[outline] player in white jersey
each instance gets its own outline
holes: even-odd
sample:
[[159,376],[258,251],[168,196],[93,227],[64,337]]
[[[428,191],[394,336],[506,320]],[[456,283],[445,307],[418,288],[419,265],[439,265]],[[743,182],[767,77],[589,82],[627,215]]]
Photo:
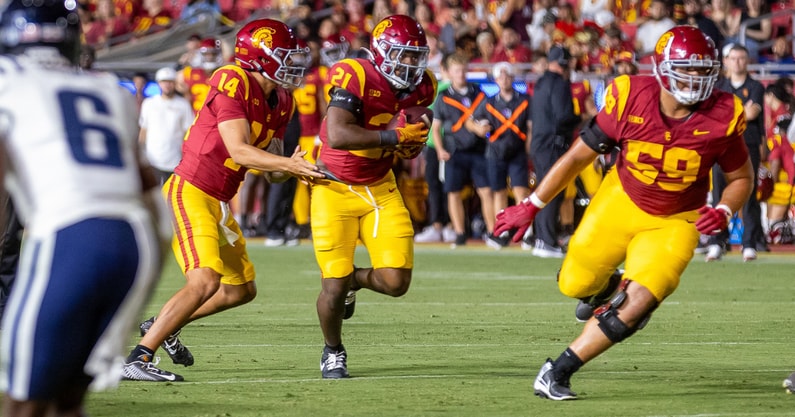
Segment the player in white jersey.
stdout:
[[139,161],[135,105],[130,95],[120,88],[114,75],[77,72],[81,30],[75,2],[70,0],[11,0],[0,15],[0,142],[5,160],[5,180],[26,228],[18,274],[3,322],[0,349],[0,387],[5,393],[2,416],[83,416],[82,403],[90,382],[100,389],[115,385],[121,375],[122,352],[160,271],[163,246],[171,232],[168,220],[160,222],[155,204],[163,204],[151,171]]

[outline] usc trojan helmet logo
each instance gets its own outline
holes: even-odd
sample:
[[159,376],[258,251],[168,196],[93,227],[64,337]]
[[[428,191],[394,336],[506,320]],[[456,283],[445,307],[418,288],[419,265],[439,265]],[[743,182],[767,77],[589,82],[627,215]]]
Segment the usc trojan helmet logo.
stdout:
[[670,39],[674,36],[672,32],[665,32],[660,38],[657,43],[655,47],[655,52],[658,54],[662,54],[664,50],[668,44]]
[[273,36],[276,32],[276,30],[272,28],[268,27],[263,27],[256,30],[251,36],[255,44],[259,44],[260,43],[270,49],[273,49]]
[[382,20],[374,29],[372,35],[373,38],[377,38],[381,36],[386,29],[392,26],[392,21],[388,20]]

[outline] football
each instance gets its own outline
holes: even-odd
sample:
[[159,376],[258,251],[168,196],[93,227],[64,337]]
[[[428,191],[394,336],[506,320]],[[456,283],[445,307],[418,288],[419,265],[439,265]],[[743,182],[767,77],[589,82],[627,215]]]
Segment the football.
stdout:
[[386,130],[392,130],[398,127],[402,127],[406,124],[411,124],[420,122],[424,123],[430,129],[434,114],[432,110],[426,107],[419,106],[415,106],[400,110],[397,114],[396,113],[387,125]]

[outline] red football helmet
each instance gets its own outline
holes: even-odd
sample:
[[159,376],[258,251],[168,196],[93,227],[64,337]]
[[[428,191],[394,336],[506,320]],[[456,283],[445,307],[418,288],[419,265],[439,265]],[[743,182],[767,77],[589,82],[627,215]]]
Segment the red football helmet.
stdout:
[[260,19],[249,22],[241,28],[236,37],[235,52],[235,60],[238,66],[246,70],[258,72],[267,78],[285,87],[298,86],[302,84],[308,50],[299,48],[296,37],[290,28],[280,21],[269,19]]
[[370,50],[377,69],[381,72],[396,89],[403,89],[418,85],[421,81],[426,68],[429,51],[424,30],[413,18],[405,15],[393,15],[385,18],[376,25],[372,33]]
[[350,48],[350,44],[346,38],[339,34],[333,34],[328,37],[322,42],[320,51],[321,63],[329,68],[335,63],[345,58]]
[[[678,102],[687,105],[691,105],[704,100],[709,97],[717,80],[721,65],[718,56],[718,52],[712,39],[695,27],[689,26],[676,26],[663,34],[657,42],[652,60],[654,74],[662,88],[674,96]],[[694,70],[699,73],[693,76]]]
[[[301,38],[297,38],[297,47],[302,50],[309,51],[311,50],[306,40]],[[312,53],[307,53],[304,59],[303,66],[308,69],[312,67],[313,63],[313,58]]]
[[191,66],[196,67],[200,67],[208,71],[211,71],[223,65],[223,57],[221,41],[219,39],[210,37],[201,40]]

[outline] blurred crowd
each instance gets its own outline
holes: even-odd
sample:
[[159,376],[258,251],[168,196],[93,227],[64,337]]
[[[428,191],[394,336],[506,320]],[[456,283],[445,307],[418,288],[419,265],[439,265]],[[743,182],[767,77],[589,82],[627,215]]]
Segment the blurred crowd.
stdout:
[[207,14],[226,23],[244,22],[256,13],[279,18],[295,28],[300,38],[318,37],[323,40],[334,32],[348,40],[355,49],[366,43],[374,23],[391,14],[407,14],[415,17],[425,30],[436,54],[430,61],[431,68],[437,68],[442,54],[460,51],[469,54],[474,63],[508,62],[530,63],[534,54],[546,52],[552,45],[566,45],[586,71],[607,71],[621,51],[635,53],[641,63],[648,62],[647,58],[660,34],[677,24],[690,24],[698,27],[715,40],[718,47],[741,40],[748,49],[751,62],[771,62],[792,63],[792,15],[785,12],[793,8],[792,1],[740,0],[735,4],[730,0],[500,0],[197,0],[80,0],[85,42],[96,48],[124,42],[166,29],[178,22],[193,22]]
[[[294,93],[298,107],[294,131],[303,148],[312,147],[325,104],[322,92],[327,93],[326,72],[334,63],[345,57],[365,57],[374,23],[395,12],[414,16],[426,32],[429,48],[428,67],[440,76],[440,91],[449,87],[449,78],[442,61],[453,54],[466,63],[467,75],[482,74],[481,85],[488,96],[496,96],[494,66],[508,62],[515,91],[532,97],[536,81],[548,70],[550,51],[555,49],[553,61],[560,61],[566,69],[565,76],[570,82],[574,116],[583,121],[596,114],[603,88],[615,75],[649,73],[654,46],[661,34],[677,24],[695,25],[715,40],[720,52],[725,53],[735,44],[743,41],[748,53],[748,63],[795,64],[791,49],[792,19],[790,2],[771,2],[748,0],[733,5],[731,0],[650,0],[625,2],[621,0],[537,1],[435,0],[362,0],[302,1],[297,4],[271,1],[159,0],[86,0],[83,6],[86,42],[98,45],[114,44],[113,39],[126,39],[164,29],[178,21],[208,14],[231,21],[244,21],[254,13],[269,12],[289,24],[312,54],[307,73],[314,80]],[[424,157],[411,160],[396,160],[396,172],[420,242],[464,242],[466,238],[484,239],[497,249],[509,243],[490,234],[493,220],[483,209],[482,192],[470,182],[455,195],[464,202],[465,225],[453,228],[447,210],[447,196],[437,178],[445,175],[437,160],[444,162],[430,138]],[[765,211],[762,221],[768,239],[760,240],[758,250],[767,250],[767,243],[788,243],[792,242],[788,198],[791,194],[790,178],[795,177],[791,162],[771,164],[775,158],[782,158],[781,145],[790,143],[780,121],[793,113],[792,90],[787,73],[778,80],[766,78],[764,103],[758,103],[763,115],[765,136],[759,139],[762,167],[779,183],[773,209]],[[269,245],[297,244],[299,239],[311,237],[308,215],[309,193],[299,185],[291,192],[278,191],[280,214],[268,213],[268,206],[275,206],[267,181],[253,173],[246,180],[234,211],[247,236],[265,236]],[[201,107],[211,73],[230,60],[232,49],[219,39],[195,34],[186,41],[185,52],[173,66],[175,91],[190,102],[196,111]],[[564,247],[599,180],[585,177],[568,191],[557,221],[558,240],[546,244],[556,250]],[[532,122],[521,128],[527,138],[529,188],[537,181],[531,159]],[[136,74],[138,103],[144,101],[147,74]],[[597,174],[610,166],[606,160],[602,167],[593,167]],[[535,247],[532,235],[524,247]],[[516,200],[509,188],[509,203]],[[565,51],[566,59],[559,58],[560,51]]]

